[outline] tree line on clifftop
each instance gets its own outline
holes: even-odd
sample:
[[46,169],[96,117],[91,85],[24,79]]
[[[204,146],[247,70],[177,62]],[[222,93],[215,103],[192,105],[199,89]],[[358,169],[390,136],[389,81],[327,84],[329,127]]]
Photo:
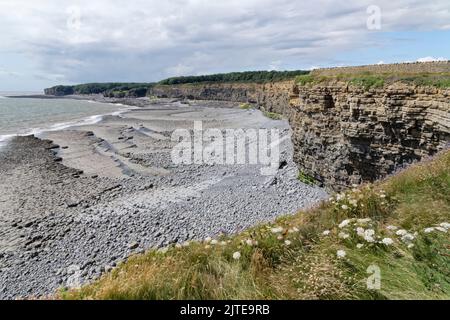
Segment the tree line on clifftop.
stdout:
[[295,71],[260,71],[238,72],[218,74],[194,76],[189,76],[175,77],[166,79],[159,82],[159,84],[164,85],[187,84],[191,83],[214,82],[255,82],[259,83],[266,82],[271,82],[287,80],[292,79],[300,75],[308,74],[310,72],[301,70]]
[[45,94],[49,95],[53,95],[60,96],[78,94],[82,95],[97,94],[102,94],[108,97],[115,97],[119,98],[128,96],[129,97],[141,97],[145,96],[148,90],[152,84],[150,83],[89,83],[87,84],[83,84],[71,86],[65,86],[61,85],[46,89],[45,90]]
[[299,71],[260,71],[238,72],[218,74],[194,76],[185,76],[168,78],[157,83],[91,83],[68,86],[60,85],[45,89],[44,91],[46,95],[50,95],[61,96],[78,94],[82,95],[97,94],[102,94],[107,97],[123,98],[124,97],[144,97],[152,86],[159,85],[193,84],[211,82],[254,82],[258,83],[282,81],[292,79],[300,75],[304,75],[309,73],[309,71],[297,70]]

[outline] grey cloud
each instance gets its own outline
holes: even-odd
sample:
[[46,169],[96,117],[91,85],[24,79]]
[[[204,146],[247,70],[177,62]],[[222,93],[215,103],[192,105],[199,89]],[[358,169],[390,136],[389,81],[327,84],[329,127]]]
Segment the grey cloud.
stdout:
[[[39,72],[34,73],[47,80],[55,78],[51,75],[63,75],[66,82],[105,81],[151,81],[174,75],[203,72],[207,73],[255,68],[292,68],[309,67],[320,59],[336,62],[335,53],[362,47],[371,44],[370,34],[365,26],[367,17],[366,8],[373,3],[382,9],[382,31],[436,29],[445,28],[450,20],[447,0],[432,0],[427,2],[411,0],[350,1],[342,2],[324,0],[312,1],[241,0],[215,1],[186,0],[166,1],[105,1],[47,1],[3,0],[0,4],[0,40],[5,46],[1,50],[27,52]],[[68,30],[66,8],[75,4],[79,5],[81,12],[80,31]]]

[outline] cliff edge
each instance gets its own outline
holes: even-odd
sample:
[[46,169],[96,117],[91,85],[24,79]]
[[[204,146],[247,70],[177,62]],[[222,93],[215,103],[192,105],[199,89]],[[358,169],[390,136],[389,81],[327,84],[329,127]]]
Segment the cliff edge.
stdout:
[[[170,85],[157,85],[149,89],[148,95],[160,97],[207,100],[222,100],[253,104],[257,108],[284,115],[289,121],[294,132],[295,160],[303,174],[308,175],[333,190],[341,190],[350,185],[374,181],[393,173],[405,165],[431,155],[447,147],[450,142],[450,88],[448,84],[450,65],[450,62],[406,64],[325,69],[316,71],[306,76],[309,81],[295,80],[270,83],[205,83]],[[351,78],[356,73],[359,78]]]

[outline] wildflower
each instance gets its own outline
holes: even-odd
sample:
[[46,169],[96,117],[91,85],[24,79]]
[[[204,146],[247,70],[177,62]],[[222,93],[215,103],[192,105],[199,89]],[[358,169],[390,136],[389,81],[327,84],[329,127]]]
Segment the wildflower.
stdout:
[[358,201],[354,199],[352,199],[349,201],[352,206],[356,207],[358,205]]
[[348,219],[347,219],[343,221],[339,224],[339,228],[342,228],[340,229],[344,228],[350,224],[350,220]]
[[274,227],[276,228],[272,228],[271,231],[273,233],[280,233],[284,230],[283,229],[282,227]]
[[407,247],[410,249],[414,247],[414,244],[409,244]]
[[400,231],[399,229],[396,233],[396,235],[401,236],[403,236],[407,234],[408,232],[406,230],[402,229]]
[[364,237],[365,233],[365,229],[361,227],[357,227],[359,228],[356,228],[357,235],[361,237]]
[[386,198],[386,195],[385,194],[381,194],[380,197],[380,198],[384,198],[382,199]]
[[442,227],[448,230],[449,228],[450,230],[450,223],[442,223],[441,222],[440,227]]
[[183,247],[187,247],[191,244],[190,243],[189,241],[185,241],[182,245]]
[[336,195],[336,200],[339,201],[345,198],[345,194],[340,194]]
[[343,206],[342,204],[341,208],[344,210],[348,210],[350,208],[348,206],[344,204]]
[[364,219],[357,219],[357,223],[361,224],[365,224],[371,222],[371,218],[366,218]]
[[345,257],[346,256],[346,252],[343,250],[338,250],[337,253],[337,257],[340,259]]
[[290,246],[291,245],[291,241],[290,240],[286,240],[285,243],[286,246]]
[[175,246],[178,250],[179,249],[183,246],[179,243],[176,243]]
[[249,239],[247,241],[246,239],[246,244],[249,246],[253,246],[253,240]]
[[215,245],[219,242],[218,241],[214,239],[215,240],[211,240],[210,244],[211,242],[211,245]]
[[158,252],[164,254],[168,252],[169,248],[167,247],[162,248],[158,249]]
[[441,232],[446,233],[447,233],[447,229],[446,229],[442,227],[436,227],[435,229]]
[[386,227],[386,229],[391,231],[395,231],[399,228],[398,227],[391,225],[390,225]]
[[282,237],[281,235],[276,238],[279,240],[283,240],[283,235]]
[[330,233],[330,231],[328,230],[326,230],[322,233],[324,236],[328,236]]
[[358,250],[359,249],[363,248],[364,245],[360,243],[359,242],[356,246]]
[[206,245],[205,248],[207,250],[211,248],[211,246],[210,245]]
[[293,229],[289,229],[289,233],[294,233],[299,232],[299,229],[296,227],[291,228]]
[[207,243],[211,242],[212,240],[212,238],[211,237],[207,237],[207,239],[206,237],[204,241]]
[[403,235],[401,239],[404,242],[410,242],[414,240],[415,239],[414,235],[408,233],[404,235]]
[[381,242],[386,245],[388,246],[393,244],[395,242],[390,238],[384,238]]
[[425,234],[426,233],[430,233],[434,231],[436,229],[432,227],[430,228],[428,228],[424,229]]
[[241,257],[241,253],[239,252],[234,252],[233,255],[233,259],[235,260],[239,260]]
[[222,246],[226,246],[227,244],[227,242],[223,241],[221,241],[220,244]]
[[364,237],[365,241],[370,242],[374,242],[375,240],[373,236],[374,236],[375,232],[374,230],[370,229],[364,231]]
[[346,239],[349,238],[349,234],[342,232],[340,232],[338,236],[338,237],[342,239]]

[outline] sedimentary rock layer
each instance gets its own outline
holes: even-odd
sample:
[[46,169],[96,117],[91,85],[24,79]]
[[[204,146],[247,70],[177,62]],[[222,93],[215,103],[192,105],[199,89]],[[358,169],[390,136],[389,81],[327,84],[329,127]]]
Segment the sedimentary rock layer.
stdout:
[[314,85],[300,86],[291,81],[267,84],[239,83],[156,86],[150,90],[150,94],[160,97],[233,101],[254,103],[258,108],[282,114],[288,118],[294,132],[293,139],[295,150],[294,158],[300,169],[331,189],[339,190],[351,184],[375,180],[394,172],[405,164],[433,154],[447,146],[450,140],[450,89],[440,89],[429,87],[421,87],[400,83],[394,83],[383,88],[367,90],[344,82],[335,81]]

